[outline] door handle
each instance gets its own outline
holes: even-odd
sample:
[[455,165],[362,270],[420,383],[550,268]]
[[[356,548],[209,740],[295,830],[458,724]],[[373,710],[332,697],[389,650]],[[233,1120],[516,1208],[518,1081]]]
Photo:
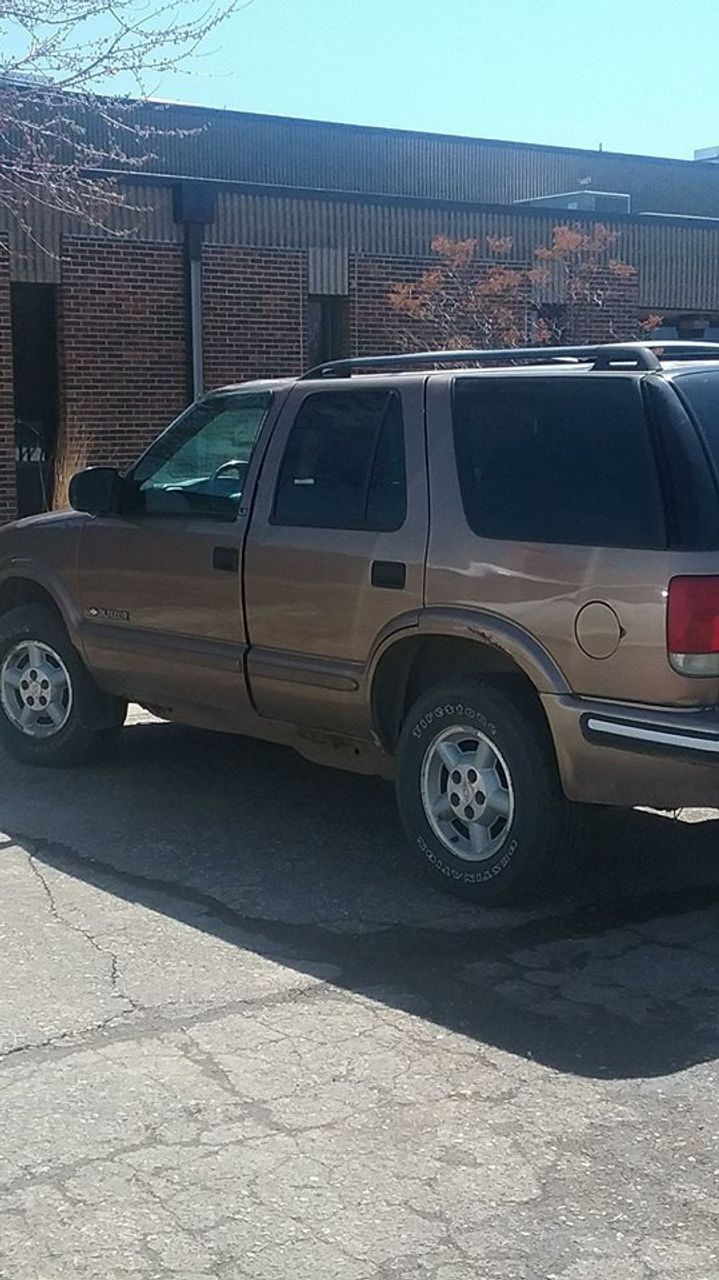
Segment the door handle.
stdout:
[[376,587],[388,589],[404,589],[406,582],[406,564],[401,562],[377,560],[372,562],[371,569],[371,584]]
[[239,553],[238,548],[218,546],[213,549],[212,558],[213,569],[226,572],[237,572],[239,569]]

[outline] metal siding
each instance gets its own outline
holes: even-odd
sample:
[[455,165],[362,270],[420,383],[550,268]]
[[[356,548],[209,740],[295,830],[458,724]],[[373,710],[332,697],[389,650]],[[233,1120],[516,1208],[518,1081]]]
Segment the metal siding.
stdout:
[[[634,212],[650,211],[719,216],[719,164],[556,148],[517,143],[386,130],[207,109],[179,104],[145,103],[128,110],[125,143],[129,152],[135,151],[132,170],[278,185],[491,204],[502,204],[577,188],[583,177],[600,190],[629,192]],[[81,123],[100,153],[111,152],[102,118],[74,102],[71,109],[83,113]],[[135,142],[131,131],[133,124],[141,126]],[[142,137],[143,124],[155,132]]]
[[640,304],[652,309],[719,310],[719,230],[662,224],[650,225],[629,225],[623,229],[619,256],[638,267]]
[[[633,211],[681,212],[709,216],[719,216],[719,164],[538,147],[527,145],[407,133],[168,105],[158,125],[167,131],[157,144],[158,153],[146,166],[159,172],[251,182],[490,203],[506,203],[576,188],[581,178],[589,178],[595,188],[631,193]],[[144,113],[157,126],[158,108],[147,107]]]
[[[206,233],[209,242],[332,250],[340,246],[353,253],[398,256],[426,256],[433,236],[442,233],[458,238],[477,238],[481,253],[487,236],[512,236],[514,242],[509,261],[531,262],[536,247],[549,241],[558,210],[516,213],[477,209],[425,208],[418,206],[342,202],[330,200],[258,196],[225,192],[218,198],[218,218]],[[653,309],[719,310],[719,228],[698,228],[662,223],[610,222],[604,224],[620,233],[615,255],[639,268],[640,305]]]
[[[444,233],[457,238],[476,237],[482,254],[486,236],[511,235],[514,242],[510,260],[531,262],[536,246],[548,242],[559,211],[523,211],[441,207],[302,197],[260,195],[226,191],[218,193],[216,221],[205,230],[208,243],[243,244],[247,246],[301,248],[327,252],[318,271],[323,290],[341,292],[347,287],[346,253],[416,257],[428,255],[433,235]],[[620,231],[616,255],[638,267],[640,305],[649,310],[719,311],[719,228],[655,221],[636,221],[606,222]],[[33,225],[41,247],[31,241],[6,212],[0,208],[0,232],[9,234],[13,280],[51,282],[59,280],[62,268],[58,257],[61,234],[100,236],[108,234],[91,223],[60,216],[39,206]],[[143,240],[180,242],[183,229],[173,221],[171,188],[147,185],[130,188],[130,205],[109,210],[108,225],[119,233]]]
[[349,256],[344,248],[324,248],[310,247],[308,254],[308,293],[314,295],[347,295],[349,288]]

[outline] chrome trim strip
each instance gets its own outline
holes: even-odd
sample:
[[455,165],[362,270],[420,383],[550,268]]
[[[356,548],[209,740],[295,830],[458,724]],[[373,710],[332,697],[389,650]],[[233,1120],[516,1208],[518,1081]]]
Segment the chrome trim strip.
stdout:
[[591,719],[587,720],[587,728],[591,731],[617,737],[622,737],[640,741],[652,742],[664,746],[719,754],[719,738],[709,738],[697,736],[689,736],[669,730],[643,728],[632,724]]

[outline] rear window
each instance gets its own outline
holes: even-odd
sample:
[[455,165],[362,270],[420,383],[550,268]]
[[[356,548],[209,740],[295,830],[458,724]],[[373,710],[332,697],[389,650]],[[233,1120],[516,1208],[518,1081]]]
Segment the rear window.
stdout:
[[719,479],[719,369],[706,372],[696,372],[679,375],[674,379],[674,383],[694,417],[714,467],[715,477]]
[[454,385],[453,419],[456,457],[462,498],[467,520],[474,532],[483,537],[534,542],[662,549],[666,544],[665,519],[656,463],[636,381],[618,377],[600,379],[588,374],[579,379],[496,379],[458,378]]

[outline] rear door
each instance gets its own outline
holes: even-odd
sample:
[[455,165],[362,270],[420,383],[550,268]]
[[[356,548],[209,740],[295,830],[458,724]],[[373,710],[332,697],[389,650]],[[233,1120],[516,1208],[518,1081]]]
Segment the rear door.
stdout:
[[261,715],[302,724],[360,732],[366,728],[362,684],[368,658],[379,635],[388,629],[412,625],[423,602],[428,513],[423,418],[423,379],[408,379],[393,387],[378,379],[364,377],[353,381],[299,384],[288,398],[267,451],[246,546],[245,591],[249,639],[248,670],[252,696]]

